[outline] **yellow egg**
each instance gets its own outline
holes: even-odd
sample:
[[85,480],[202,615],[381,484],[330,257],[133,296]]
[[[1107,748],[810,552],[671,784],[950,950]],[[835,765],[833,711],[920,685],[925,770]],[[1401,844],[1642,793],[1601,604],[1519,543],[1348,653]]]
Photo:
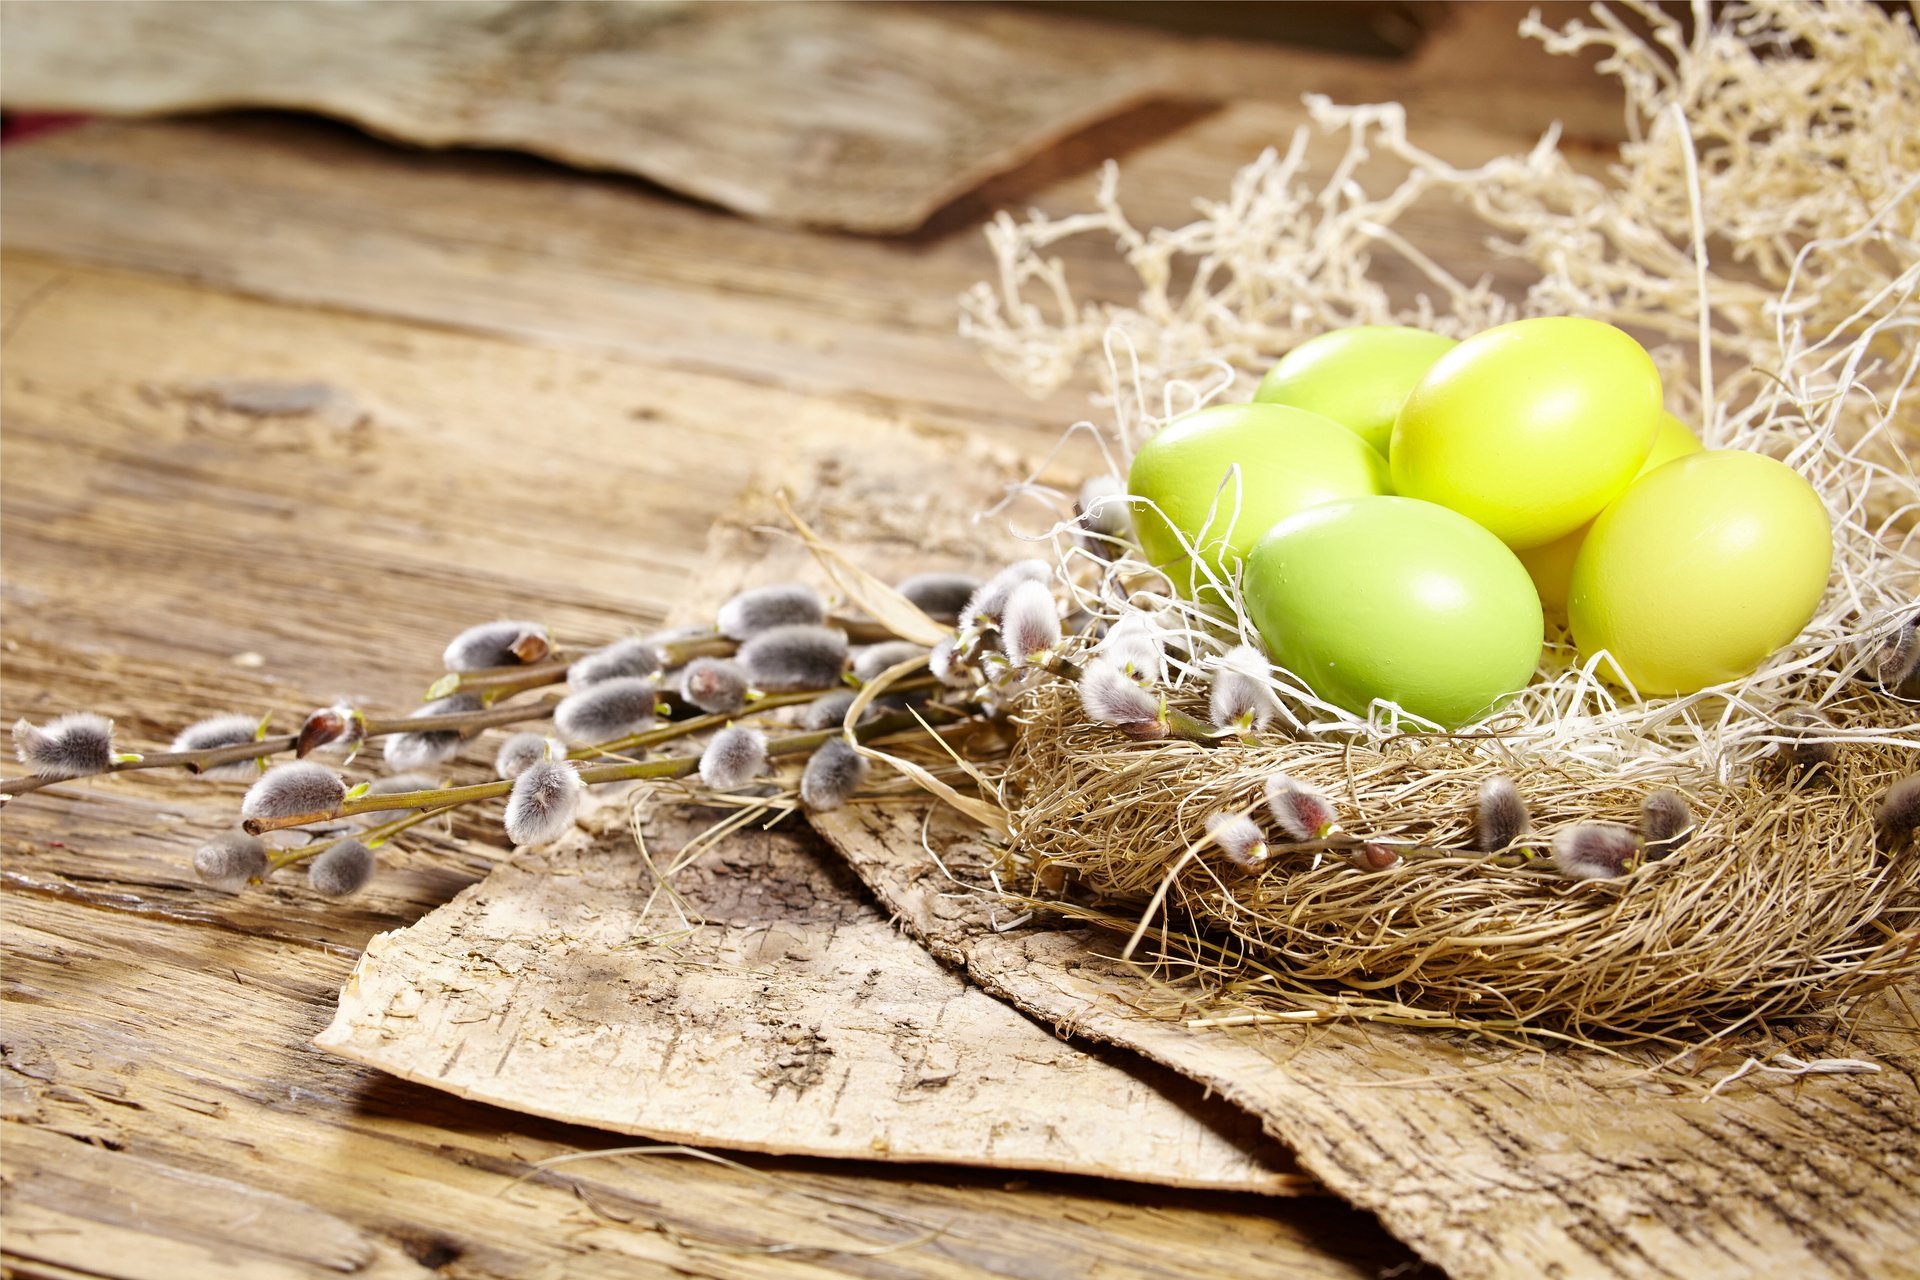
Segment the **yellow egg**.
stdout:
[[[1516,553],[1532,578],[1544,609],[1560,617],[1565,615],[1573,564],[1591,526],[1589,522],[1568,535],[1539,547],[1526,549]],[[1674,458],[1701,451],[1703,446],[1688,428],[1670,413],[1663,411],[1652,451],[1636,475],[1637,479]]]
[[1808,481],[1779,461],[1741,450],[1717,450],[1683,456],[1646,474],[1596,519],[1574,563],[1569,599],[1570,626],[1583,658],[1607,650],[1614,667],[1603,661],[1598,669],[1610,678],[1624,677],[1643,695],[1678,695],[1742,677],[1796,637],[1816,611],[1831,571],[1832,533],[1825,507]]
[[1389,459],[1394,492],[1451,507],[1484,526],[1515,550],[1543,545],[1580,528],[1626,488],[1651,449],[1661,408],[1661,384],[1652,360],[1635,340],[1614,326],[1578,317],[1544,317],[1505,324],[1476,334],[1439,357],[1407,398],[1393,427]]

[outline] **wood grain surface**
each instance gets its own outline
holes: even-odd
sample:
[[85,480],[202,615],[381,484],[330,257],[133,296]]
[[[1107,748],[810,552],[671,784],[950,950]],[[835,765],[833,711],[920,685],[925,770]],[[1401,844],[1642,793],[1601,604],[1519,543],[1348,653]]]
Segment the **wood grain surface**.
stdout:
[[[341,692],[386,709],[410,705],[447,634],[476,618],[531,611],[583,644],[655,626],[697,587],[712,524],[786,433],[875,414],[910,430],[952,425],[1037,459],[1086,407],[1076,392],[1031,402],[989,375],[954,331],[953,296],[991,268],[977,228],[997,205],[1079,208],[1099,160],[1120,155],[1142,220],[1171,223],[1299,121],[1298,93],[1315,88],[1348,100],[1400,96],[1430,123],[1422,140],[1462,159],[1523,146],[1554,117],[1601,146],[1619,135],[1611,94],[1566,63],[1517,52],[1511,7],[1468,7],[1407,67],[1210,41],[1171,44],[1192,100],[1149,105],[1078,134],[944,207],[915,235],[888,241],[828,236],[734,218],[630,181],[506,155],[421,154],[335,126],[266,115],[87,126],[8,149],[0,162],[0,539],[0,708],[9,719],[89,707],[113,716],[125,741],[149,746],[212,710],[276,711],[279,725]],[[504,850],[489,824],[463,821],[401,848],[362,897],[327,905],[293,882],[232,899],[200,888],[186,865],[193,845],[232,818],[236,786],[135,774],[51,788],[0,815],[4,1006],[0,1185],[6,1217],[1,1267],[21,1276],[385,1275],[530,1276],[1410,1275],[1414,1257],[1365,1214],[1333,1202],[1141,1189],[1089,1179],[749,1156],[730,1166],[666,1157],[588,1159],[513,1185],[545,1157],[603,1150],[622,1138],[450,1097],[313,1049],[356,959],[373,935],[412,923],[477,882]],[[259,413],[258,382],[329,387],[310,412]],[[1437,209],[1432,230],[1464,255],[1478,251],[1471,228]],[[1070,40],[1076,25],[1020,14],[1029,31]],[[1100,279],[1101,252],[1075,262]]]

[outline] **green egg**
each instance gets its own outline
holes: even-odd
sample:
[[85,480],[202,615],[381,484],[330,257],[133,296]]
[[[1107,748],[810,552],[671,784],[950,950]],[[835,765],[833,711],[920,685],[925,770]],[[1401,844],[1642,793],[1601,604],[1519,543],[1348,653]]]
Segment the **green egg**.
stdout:
[[1410,326],[1364,325],[1326,332],[1297,346],[1271,368],[1254,395],[1255,402],[1288,405],[1321,414],[1351,429],[1383,456],[1388,456],[1393,425],[1405,400],[1435,361],[1458,344],[1451,338]]
[[1231,577],[1255,542],[1279,520],[1322,503],[1387,491],[1387,462],[1353,432],[1323,416],[1283,405],[1232,404],[1207,407],[1173,421],[1140,448],[1129,473],[1129,493],[1147,502],[1135,506],[1136,531],[1148,561],[1168,572],[1181,591],[1195,590],[1195,574],[1184,546],[1193,545],[1214,572]]
[[1514,553],[1489,531],[1459,513],[1435,504],[1403,497],[1370,496],[1318,506],[1276,524],[1259,542],[1247,560],[1244,589],[1248,610],[1272,657],[1328,701],[1363,716],[1373,699],[1387,700],[1450,729],[1485,717],[1530,680],[1540,660],[1544,618],[1532,581]]

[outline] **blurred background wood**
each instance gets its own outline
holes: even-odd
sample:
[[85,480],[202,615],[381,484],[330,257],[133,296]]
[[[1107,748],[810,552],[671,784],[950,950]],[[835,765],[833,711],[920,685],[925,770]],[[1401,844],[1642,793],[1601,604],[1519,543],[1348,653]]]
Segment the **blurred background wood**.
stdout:
[[[991,269],[978,227],[995,206],[1081,207],[1099,160],[1119,155],[1140,217],[1173,222],[1301,120],[1299,92],[1407,99],[1429,147],[1466,159],[1525,146],[1555,116],[1602,153],[1619,131],[1609,88],[1514,39],[1515,7],[1459,5],[1405,62],[1344,58],[1261,42],[1105,30],[1164,59],[1176,93],[1092,125],[940,207],[910,237],[848,238],[739,218],[641,182],[501,153],[423,153],[308,118],[226,114],[81,126],[8,148],[0,169],[0,335],[4,338],[0,707],[9,719],[90,707],[115,718],[126,741],[151,745],[201,713],[276,710],[281,724],[339,692],[390,708],[415,699],[447,634],[476,618],[533,612],[582,644],[657,625],[685,592],[713,519],[740,495],[770,435],[852,414],[956,426],[1037,459],[1086,407],[1077,391],[1032,403],[993,377],[954,332],[953,295]],[[748,1156],[744,1169],[653,1158],[575,1163],[507,1192],[533,1159],[615,1145],[613,1136],[461,1101],[312,1049],[359,949],[471,885],[502,850],[485,823],[406,846],[359,899],[324,905],[295,882],[231,899],[200,889],[186,864],[195,842],[230,820],[238,786],[137,774],[53,788],[4,810],[6,1265],[19,1275],[765,1275],[1404,1275],[1412,1257],[1369,1217],[1334,1204],[1140,1189],[1090,1180]],[[1051,14],[956,5],[939,20],[1019,32],[1018,42],[1072,50],[1093,26]],[[268,413],[242,383],[325,384],[309,411]],[[1479,248],[1467,223],[1438,209],[1429,230],[1465,255]]]

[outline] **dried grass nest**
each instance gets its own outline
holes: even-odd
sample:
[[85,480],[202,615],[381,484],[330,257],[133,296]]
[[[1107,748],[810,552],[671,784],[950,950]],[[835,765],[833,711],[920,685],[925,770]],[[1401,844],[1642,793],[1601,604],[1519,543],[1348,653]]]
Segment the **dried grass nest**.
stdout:
[[[1600,46],[1626,97],[1630,140],[1607,180],[1576,174],[1548,137],[1529,154],[1459,170],[1412,146],[1399,107],[1336,108],[1319,100],[1286,153],[1263,156],[1189,227],[1141,233],[1125,220],[1110,169],[1093,214],[995,225],[1000,277],[966,296],[964,325],[1000,370],[1039,390],[1091,371],[1113,422],[1094,430],[1116,476],[1158,423],[1249,381],[1298,340],[1346,323],[1416,323],[1458,334],[1527,314],[1586,314],[1627,326],[1655,351],[1675,410],[1698,424],[1709,448],[1753,448],[1794,465],[1824,497],[1836,531],[1835,571],[1817,617],[1797,641],[1746,678],[1684,698],[1642,700],[1608,686],[1560,637],[1531,687],[1491,721],[1451,734],[1379,705],[1363,720],[1322,702],[1283,669],[1268,681],[1284,712],[1273,729],[1237,745],[1137,740],[1088,718],[1069,680],[1037,679],[1014,705],[1021,733],[998,784],[1011,868],[1055,909],[1114,923],[1166,966],[1252,1008],[1573,1035],[1675,1037],[1796,1013],[1920,973],[1920,857],[1910,837],[1876,840],[1876,806],[1920,761],[1920,705],[1875,681],[1875,661],[1920,615],[1914,382],[1920,367],[1920,47],[1912,17],[1871,6],[1756,3],[1697,10],[1690,32],[1658,9],[1639,9],[1647,40],[1597,8],[1593,23],[1530,31],[1558,51]],[[1049,503],[1054,516],[1026,536],[1053,541],[1090,634],[1133,616],[1159,630],[1172,655],[1162,693],[1204,718],[1208,677],[1229,645],[1257,641],[1243,608],[1209,609],[1179,598],[1120,536],[1091,535],[1064,495],[1033,481],[1008,499]],[[1494,774],[1514,779],[1543,841],[1575,822],[1637,824],[1645,796],[1662,787],[1682,794],[1695,822],[1684,848],[1616,879],[1567,881],[1528,860],[1473,853],[1476,796]],[[1262,785],[1280,772],[1321,790],[1351,835],[1419,851],[1389,870],[1362,871],[1324,844],[1274,845],[1265,865],[1248,873],[1203,846],[1208,814],[1259,809]],[[1538,270],[1523,297],[1456,279],[1394,224],[1430,199],[1454,199],[1482,216],[1495,254]],[[1111,236],[1141,281],[1137,299],[1081,302],[1053,244],[1087,234]],[[1399,187],[1370,197],[1354,175],[1386,156],[1405,168]],[[1342,150],[1322,183],[1308,184],[1309,152],[1329,141]],[[1375,258],[1412,268],[1419,290],[1378,282]]]

